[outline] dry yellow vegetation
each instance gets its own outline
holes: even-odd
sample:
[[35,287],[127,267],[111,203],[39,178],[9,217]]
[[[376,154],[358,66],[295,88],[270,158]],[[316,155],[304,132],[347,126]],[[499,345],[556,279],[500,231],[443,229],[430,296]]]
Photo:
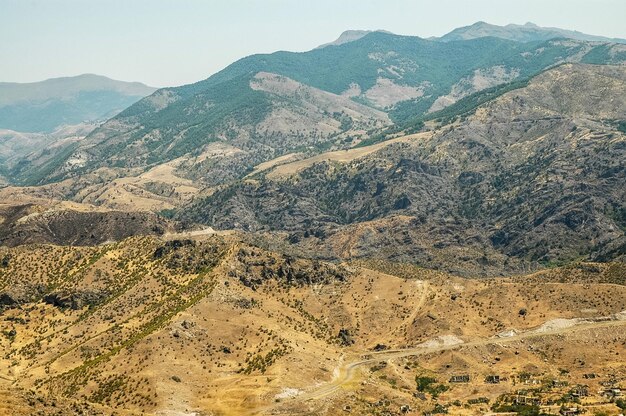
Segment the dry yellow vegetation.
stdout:
[[[580,264],[527,276],[486,279],[465,279],[408,265],[373,261],[348,264],[333,264],[298,258],[248,245],[235,233],[227,235],[199,235],[185,239],[137,237],[95,247],[24,246],[0,250],[0,302],[4,305],[0,346],[0,412],[17,415],[76,414],[240,415],[262,414],[421,414],[443,405],[450,414],[467,415],[487,412],[494,403],[509,400],[520,389],[542,389],[537,395],[547,404],[559,400],[578,384],[586,384],[590,393],[580,404],[600,405],[615,413],[616,406],[597,394],[605,382],[623,388],[626,377],[626,293],[624,264]],[[416,377],[431,377],[437,381],[424,392],[416,391]],[[453,375],[469,375],[469,382],[449,383]],[[500,384],[485,383],[488,375],[500,375]],[[592,372],[597,378],[583,378]]]

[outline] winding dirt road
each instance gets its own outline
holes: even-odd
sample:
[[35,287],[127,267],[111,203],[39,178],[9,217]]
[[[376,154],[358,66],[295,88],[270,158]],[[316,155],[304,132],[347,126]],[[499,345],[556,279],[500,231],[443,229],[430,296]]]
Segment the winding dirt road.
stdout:
[[[467,347],[482,346],[493,344],[507,344],[522,340],[570,333],[585,330],[612,327],[626,326],[626,319],[587,321],[564,328],[552,330],[541,330],[542,327],[519,334],[501,338],[497,337],[468,342],[462,342],[434,347],[430,346],[425,346],[406,349],[364,353],[359,360],[349,362],[338,368],[332,381],[295,397],[283,403],[293,403],[318,400],[326,397],[338,391],[344,386],[354,380],[356,372],[361,366],[412,356],[418,356]],[[260,409],[255,414],[266,412],[280,405]]]

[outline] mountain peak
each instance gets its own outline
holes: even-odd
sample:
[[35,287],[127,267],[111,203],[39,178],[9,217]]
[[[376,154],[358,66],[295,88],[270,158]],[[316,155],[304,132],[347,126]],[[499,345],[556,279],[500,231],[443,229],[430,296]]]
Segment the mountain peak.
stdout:
[[384,30],[346,30],[334,41],[320,45],[315,49],[320,49],[329,46],[336,46],[347,43],[355,41],[371,33],[379,32],[382,33],[392,34],[391,32]]
[[504,26],[500,26],[481,21],[479,21],[471,25],[455,29],[447,34],[438,39],[442,41],[453,41],[474,39],[484,37],[494,37],[521,42],[540,41],[544,41],[557,38],[567,38],[582,41],[626,43],[626,39],[620,39],[586,34],[576,31],[550,27],[543,27],[531,22],[527,22],[523,25],[517,24],[508,24]]

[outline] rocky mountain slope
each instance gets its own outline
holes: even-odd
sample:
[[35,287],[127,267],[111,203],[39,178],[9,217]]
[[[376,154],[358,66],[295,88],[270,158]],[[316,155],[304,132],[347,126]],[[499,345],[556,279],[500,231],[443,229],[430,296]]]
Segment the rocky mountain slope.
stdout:
[[183,209],[178,217],[226,229],[236,228],[256,232],[285,232],[287,240],[317,255],[348,258],[375,257],[411,262],[458,273],[487,274],[515,271],[585,258],[603,260],[623,258],[626,252],[625,182],[626,136],[618,121],[626,119],[626,66],[561,65],[536,77],[526,87],[514,90],[433,131],[380,144],[374,152],[346,153],[343,159],[323,155],[266,170],[247,180],[223,188]]
[[0,188],[0,415],[189,416],[331,415],[516,414],[620,414],[626,405],[617,394],[626,388],[626,102],[626,68],[622,44],[559,39],[520,42],[489,37],[445,42],[374,32],[299,55],[285,52],[247,57],[199,84],[157,90],[84,136],[84,130],[64,130],[72,135],[50,147],[42,144],[53,135],[27,134],[0,144],[0,180],[14,183]]
[[437,39],[446,42],[473,39],[484,37],[495,37],[523,42],[538,41],[543,41],[551,39],[564,38],[573,39],[583,41],[606,42],[626,44],[626,39],[613,38],[591,35],[576,31],[547,27],[541,27],[535,24],[529,22],[523,25],[511,24],[504,26],[495,25],[484,22],[478,22],[471,25],[458,28]]
[[[28,175],[8,175],[23,184],[48,183],[91,173],[103,167],[118,168],[117,176],[127,176],[126,168],[147,169],[163,163],[175,163],[177,176],[203,182],[206,187],[242,178],[257,164],[295,152],[315,153],[328,148],[347,148],[375,134],[391,122],[398,123],[443,108],[472,93],[518,79],[524,79],[548,67],[566,61],[592,61],[596,63],[622,63],[626,58],[614,45],[571,40],[554,40],[523,43],[490,37],[458,42],[441,42],[374,31],[354,41],[301,53],[279,52],[267,55],[254,55],[238,61],[204,81],[181,87],[163,89],[132,106],[97,129],[78,146],[70,146],[43,167],[34,164]],[[215,152],[215,148],[231,149],[227,164],[208,156]]]
[[18,132],[10,130],[0,130],[0,170],[7,175],[10,172],[13,177],[18,177],[24,175],[23,167],[28,165],[28,168],[39,168],[43,164],[47,163],[58,151],[65,148],[73,143],[82,139],[98,125],[94,123],[80,123],[82,124],[64,126],[50,133],[30,133]]
[[0,82],[0,128],[27,133],[50,133],[65,125],[73,125],[88,121],[94,121],[106,119],[155,91],[156,89],[137,82],[132,83],[113,80],[105,77],[91,74],[86,74],[73,77],[56,78],[34,83],[16,83]]

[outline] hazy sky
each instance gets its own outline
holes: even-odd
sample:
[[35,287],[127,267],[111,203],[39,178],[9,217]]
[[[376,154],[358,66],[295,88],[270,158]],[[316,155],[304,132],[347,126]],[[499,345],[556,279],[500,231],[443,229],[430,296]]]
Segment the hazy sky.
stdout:
[[334,39],[345,29],[384,29],[400,34],[425,37],[442,35],[454,28],[481,20],[496,24],[533,22],[542,26],[552,26],[605,36],[626,38],[626,0],[384,0],[54,0],[0,0],[0,81],[30,82],[52,77],[94,73],[129,81],[139,81],[155,86],[181,85],[203,79],[241,57],[279,50],[304,51]]

